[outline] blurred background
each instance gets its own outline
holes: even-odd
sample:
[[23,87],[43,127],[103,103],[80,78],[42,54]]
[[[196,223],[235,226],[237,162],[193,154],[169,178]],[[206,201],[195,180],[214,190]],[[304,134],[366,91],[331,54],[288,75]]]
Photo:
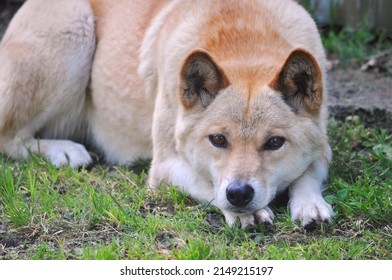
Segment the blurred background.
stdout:
[[341,26],[354,30],[364,25],[368,26],[379,32],[384,32],[392,36],[392,19],[391,15],[392,9],[392,0],[299,0],[299,2],[308,9],[316,20],[320,25],[335,26]]
[[318,24],[321,33],[324,46],[331,60],[338,60],[342,61],[366,59],[375,54],[391,48],[392,28],[392,0],[296,0],[306,8]]

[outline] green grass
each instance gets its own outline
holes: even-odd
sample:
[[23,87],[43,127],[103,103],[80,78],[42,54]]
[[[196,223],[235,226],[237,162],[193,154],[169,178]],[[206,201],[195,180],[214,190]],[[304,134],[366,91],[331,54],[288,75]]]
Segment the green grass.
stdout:
[[324,32],[324,36],[322,36],[323,45],[328,54],[335,57],[341,61],[344,62],[355,60],[365,60],[378,53],[386,49],[390,49],[392,46],[391,40],[382,32],[376,32],[366,24],[363,25],[354,30],[352,29],[343,28],[337,31],[336,29],[330,29]]
[[146,172],[142,167],[148,165],[139,163],[137,175],[131,167],[112,167],[104,165],[96,165],[89,169],[73,170],[67,167],[57,169],[36,156],[30,161],[15,162],[0,157],[0,258],[7,259],[392,259],[392,204],[392,135],[384,129],[367,129],[357,117],[349,117],[343,123],[332,119],[329,127],[334,158],[325,192],[326,199],[331,203],[336,213],[332,223],[318,226],[310,230],[305,230],[297,223],[292,223],[286,206],[275,207],[276,218],[274,226],[260,225],[243,230],[238,226],[231,228],[226,225],[219,210],[210,205],[202,205],[179,192],[173,187],[152,192],[145,187]]

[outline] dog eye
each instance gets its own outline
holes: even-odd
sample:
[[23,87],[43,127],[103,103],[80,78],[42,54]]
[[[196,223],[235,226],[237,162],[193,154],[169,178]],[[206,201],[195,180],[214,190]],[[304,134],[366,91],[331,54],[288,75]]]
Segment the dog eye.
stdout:
[[268,140],[264,146],[264,150],[277,150],[282,147],[285,142],[285,138],[277,136],[273,136]]
[[209,135],[209,139],[210,141],[215,147],[220,148],[227,148],[228,144],[227,140],[225,136],[221,134],[215,134],[213,135]]

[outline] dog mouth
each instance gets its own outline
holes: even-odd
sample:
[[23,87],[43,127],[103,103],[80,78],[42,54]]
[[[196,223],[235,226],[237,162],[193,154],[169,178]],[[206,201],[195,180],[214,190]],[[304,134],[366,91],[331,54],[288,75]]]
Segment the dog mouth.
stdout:
[[256,210],[251,207],[240,207],[242,208],[232,206],[225,209],[233,213],[237,214],[246,215],[254,213]]
[[256,201],[252,201],[251,203],[245,206],[237,206],[227,203],[222,209],[230,212],[241,216],[246,215],[250,215],[258,211],[259,210],[264,208],[268,206],[271,201],[270,201],[267,203],[256,203]]

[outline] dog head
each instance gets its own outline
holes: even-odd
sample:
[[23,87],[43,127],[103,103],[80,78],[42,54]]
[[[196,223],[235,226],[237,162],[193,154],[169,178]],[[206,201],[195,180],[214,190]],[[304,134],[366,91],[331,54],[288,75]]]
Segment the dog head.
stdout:
[[323,98],[323,90],[322,73],[314,57],[306,51],[297,49],[289,55],[282,65],[277,66],[269,82],[259,76],[258,71],[226,64],[218,65],[208,53],[202,50],[196,50],[185,59],[181,70],[178,97],[181,104],[176,129],[176,149],[196,173],[210,184],[214,194],[214,204],[225,211],[241,214],[249,214],[267,206],[279,191],[283,190],[304,173],[311,163],[320,156],[327,142],[319,122]]

